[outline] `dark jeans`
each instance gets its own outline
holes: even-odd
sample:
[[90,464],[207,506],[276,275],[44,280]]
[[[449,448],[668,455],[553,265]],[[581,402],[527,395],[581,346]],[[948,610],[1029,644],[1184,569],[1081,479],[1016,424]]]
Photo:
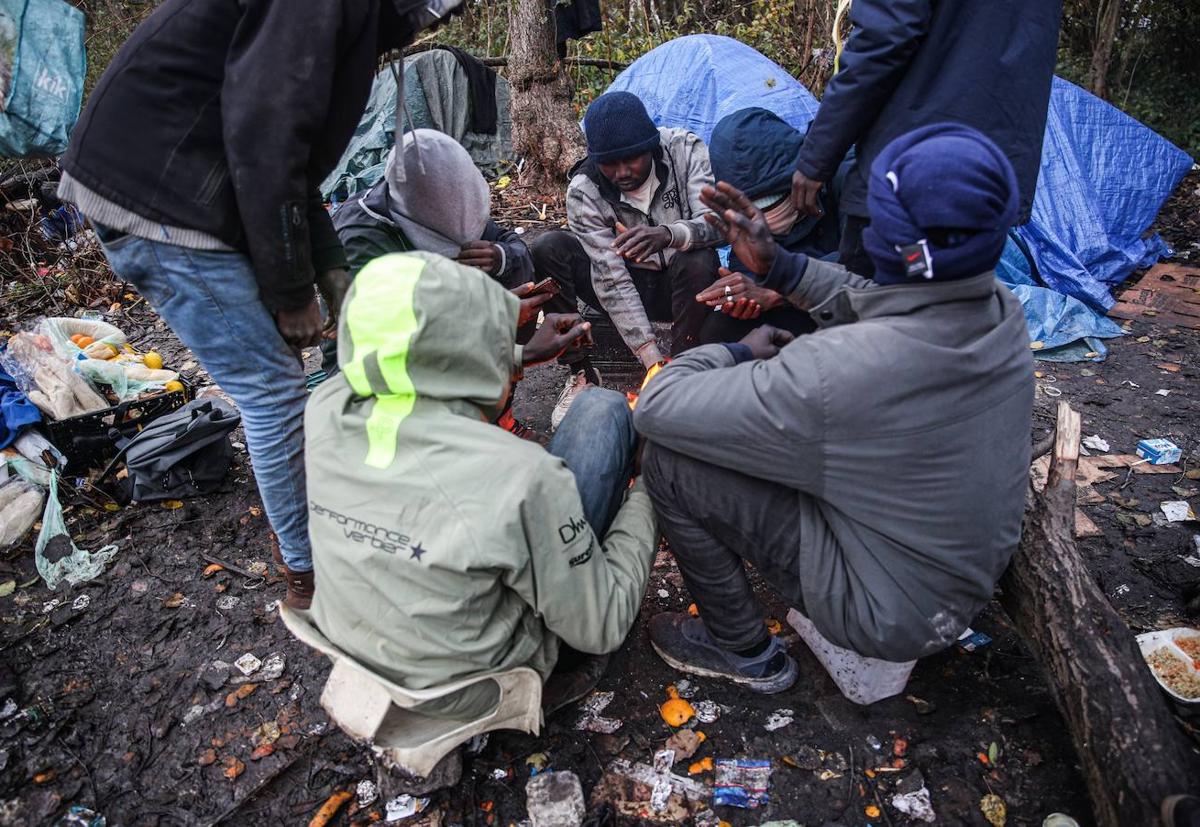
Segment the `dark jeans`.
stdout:
[[[696,301],[696,295],[711,285],[718,277],[719,261],[714,250],[704,249],[676,253],[665,271],[652,270],[629,265],[628,270],[650,321],[672,322],[672,355],[677,355],[700,344],[731,342],[738,340],[758,324],[735,320]],[[552,276],[564,286],[563,298],[573,301],[579,299],[597,312],[607,315],[596,295],[591,278],[591,261],[578,239],[567,231],[551,231],[540,236],[531,246],[535,269]],[[574,291],[569,295],[564,291],[568,283]]]
[[633,472],[636,442],[636,436],[628,403],[623,393],[589,386],[577,397],[546,448],[548,452],[562,458],[575,477],[577,489],[583,505],[585,518],[599,540],[606,534],[622,502]]
[[870,224],[869,218],[851,215],[847,214],[838,253],[838,262],[855,274],[869,278],[873,277],[875,272],[874,263],[863,246],[862,239],[863,230]]
[[650,443],[646,447],[642,462],[643,477],[663,531],[677,561],[687,587],[714,642],[732,652],[751,648],[765,639],[764,612],[749,583],[744,563],[751,562],[762,577],[790,604],[803,611],[802,590],[798,575],[800,545],[797,491],[700,461]]

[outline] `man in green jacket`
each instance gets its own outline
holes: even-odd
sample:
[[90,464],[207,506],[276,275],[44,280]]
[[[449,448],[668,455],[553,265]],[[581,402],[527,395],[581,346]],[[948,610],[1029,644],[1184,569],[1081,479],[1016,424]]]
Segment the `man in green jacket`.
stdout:
[[[555,358],[589,329],[576,315],[550,314],[527,345],[516,345],[519,299],[480,272],[437,255],[419,252],[378,257],[359,272],[344,305],[338,339],[340,372],[315,391],[305,414],[309,509],[317,584],[312,618],[327,637],[360,663],[409,689],[423,689],[488,672],[528,665],[548,678],[564,644],[586,653],[610,653],[622,643],[637,615],[659,537],[651,506],[639,480],[630,488],[636,439],[624,397],[598,388],[582,395],[546,450],[492,425],[522,365]],[[495,684],[485,683],[422,710],[453,718],[474,718],[496,704]]]

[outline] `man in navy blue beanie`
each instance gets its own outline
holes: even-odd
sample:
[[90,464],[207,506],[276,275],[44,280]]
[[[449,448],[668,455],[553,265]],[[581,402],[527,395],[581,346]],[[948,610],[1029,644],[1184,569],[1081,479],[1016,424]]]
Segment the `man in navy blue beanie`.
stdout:
[[726,677],[762,694],[784,691],[795,681],[798,669],[783,645],[764,630],[762,609],[746,578],[745,560],[832,644],[868,657],[901,663],[929,655],[953,643],[989,599],[1019,540],[1030,454],[1033,366],[1022,308],[992,272],[1019,204],[1013,167],[994,143],[970,127],[941,123],[901,136],[881,152],[870,169],[868,249],[877,273],[876,281],[778,246],[761,211],[740,191],[724,182],[701,196],[714,213],[709,217],[757,279],[815,318],[819,330],[797,338],[764,325],[737,344],[698,347],[666,366],[642,391],[634,424],[649,441],[643,459],[644,480],[700,616],[661,613],[649,621],[651,642],[666,661],[683,672]]
[[[612,92],[599,96],[587,110],[584,123],[589,156],[575,168],[567,193],[568,232],[558,231],[544,234],[530,247],[537,270],[558,273],[578,290],[578,299],[608,315],[629,348],[646,369],[663,361],[650,321],[672,321],[672,354],[679,354],[699,343],[724,341],[742,334],[747,325],[698,302],[695,297],[717,279],[719,263],[714,248],[721,235],[703,219],[708,210],[700,200],[701,189],[714,183],[707,148],[699,137],[682,129],[657,129],[639,98],[629,92]],[[551,425],[556,427],[579,392],[601,379],[592,369],[571,375],[551,415]]]

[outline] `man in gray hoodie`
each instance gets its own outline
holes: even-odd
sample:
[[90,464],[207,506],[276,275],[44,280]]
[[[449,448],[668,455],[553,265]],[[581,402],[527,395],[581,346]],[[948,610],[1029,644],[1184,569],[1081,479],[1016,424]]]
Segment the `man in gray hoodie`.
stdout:
[[1013,168],[994,143],[972,128],[940,123],[902,136],[885,148],[872,166],[868,202],[872,221],[863,238],[877,270],[873,281],[777,246],[760,211],[739,191],[724,182],[702,196],[738,257],[762,282],[814,317],[819,330],[798,338],[763,326],[736,345],[699,347],[667,365],[642,391],[634,424],[649,441],[643,464],[647,488],[701,617],[662,613],[650,621],[650,640],[667,663],[686,672],[728,678],[761,693],[783,692],[797,679],[797,665],[763,626],[763,613],[745,575],[748,560],[775,590],[809,617],[824,638],[866,656],[902,662],[934,653],[952,643],[989,599],[1019,540],[1029,462],[1033,380],[1029,341],[1021,306],[993,272],[1020,202]]

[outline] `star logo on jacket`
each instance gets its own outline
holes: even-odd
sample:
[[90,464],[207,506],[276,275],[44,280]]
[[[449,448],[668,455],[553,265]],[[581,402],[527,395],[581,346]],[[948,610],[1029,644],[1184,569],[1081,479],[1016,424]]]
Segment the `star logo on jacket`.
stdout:
[[411,555],[410,559],[420,562],[423,556],[427,551],[418,542],[411,547]]

